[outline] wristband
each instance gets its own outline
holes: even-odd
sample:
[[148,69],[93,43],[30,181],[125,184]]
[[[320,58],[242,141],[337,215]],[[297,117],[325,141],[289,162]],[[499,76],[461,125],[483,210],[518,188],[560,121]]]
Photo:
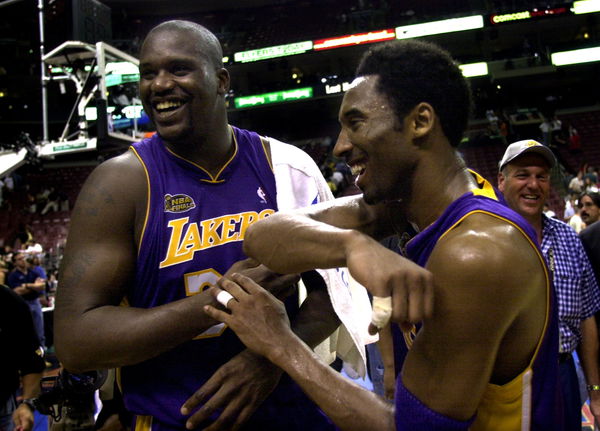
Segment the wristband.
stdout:
[[600,385],[594,384],[596,385],[587,385],[586,387],[588,392],[595,391],[600,391]]

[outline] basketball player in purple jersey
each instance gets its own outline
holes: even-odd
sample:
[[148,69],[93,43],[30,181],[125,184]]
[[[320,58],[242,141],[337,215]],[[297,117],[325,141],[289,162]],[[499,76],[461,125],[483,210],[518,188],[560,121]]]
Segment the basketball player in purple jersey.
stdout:
[[[562,430],[562,407],[558,383],[557,326],[552,285],[532,227],[519,215],[507,207],[487,181],[466,168],[456,149],[467,123],[470,100],[468,84],[450,55],[433,44],[414,41],[397,41],[370,49],[361,60],[353,86],[345,95],[339,113],[341,130],[334,152],[347,160],[364,195],[343,199],[291,213],[279,213],[248,228],[244,247],[248,254],[278,272],[285,273],[346,265],[355,279],[379,299],[390,297],[392,316],[397,322],[417,321],[422,311],[426,314],[396,382],[395,406],[337,375],[314,359],[312,352],[291,331],[280,303],[269,293],[241,274],[218,283],[234,297],[227,302],[228,312],[207,306],[207,312],[233,329],[247,346],[271,360],[289,374],[342,430],[503,430]],[[374,238],[402,232],[403,216],[420,231],[407,245],[407,256],[433,274],[433,312],[428,308],[432,292],[419,290],[422,280],[406,268],[415,265],[379,244]],[[266,241],[266,231],[274,240]]]
[[[133,145],[127,153],[103,163],[91,174],[82,189],[72,219],[56,305],[56,349],[62,364],[72,372],[117,367],[126,407],[135,414],[134,430],[180,430],[194,426],[210,429],[228,429],[245,424],[248,430],[331,430],[332,424],[292,381],[268,361],[246,349],[233,332],[205,314],[202,306],[216,303],[208,290],[228,271],[240,271],[276,290],[294,283],[299,276],[279,276],[245,259],[241,243],[249,225],[277,211],[276,188],[270,153],[283,144],[228,125],[225,98],[229,85],[229,73],[223,68],[221,47],[215,36],[203,27],[186,21],[169,21],[154,28],[145,40],[140,55],[140,92],[144,109],[157,127],[157,135]],[[290,296],[288,312],[296,315],[294,331],[311,346],[316,345],[340,325],[322,282],[310,291],[299,312],[297,297]],[[201,409],[180,410],[191,396],[190,406],[201,405]],[[309,158],[297,149],[294,158]]]

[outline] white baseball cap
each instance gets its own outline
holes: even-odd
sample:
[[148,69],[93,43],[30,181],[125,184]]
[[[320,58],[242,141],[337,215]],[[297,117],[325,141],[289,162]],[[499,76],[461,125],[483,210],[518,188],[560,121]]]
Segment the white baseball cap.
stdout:
[[536,153],[545,158],[551,168],[555,166],[556,162],[556,159],[552,151],[546,146],[532,139],[518,141],[509,145],[506,150],[499,164],[499,170],[503,170],[504,166],[523,154],[530,153]]

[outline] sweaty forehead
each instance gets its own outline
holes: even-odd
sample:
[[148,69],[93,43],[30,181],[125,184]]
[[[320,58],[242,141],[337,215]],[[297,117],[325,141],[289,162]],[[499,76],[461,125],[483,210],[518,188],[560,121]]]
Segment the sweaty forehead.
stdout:
[[201,57],[206,58],[206,53],[210,48],[200,35],[188,29],[171,29],[158,30],[150,33],[144,42],[140,54],[140,61],[153,56],[162,56],[166,55],[173,56],[187,56],[196,58]]
[[377,90],[378,77],[373,75],[369,75],[356,78],[352,83],[349,90],[345,93],[339,113],[340,119],[350,114],[358,112],[365,113],[380,109],[387,109],[389,106],[389,100]]

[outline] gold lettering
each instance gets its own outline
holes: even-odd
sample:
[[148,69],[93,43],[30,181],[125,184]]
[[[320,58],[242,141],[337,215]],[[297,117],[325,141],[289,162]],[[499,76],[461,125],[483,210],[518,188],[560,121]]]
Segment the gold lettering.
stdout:
[[236,232],[236,223],[239,223],[242,218],[242,214],[235,214],[237,215],[227,216],[223,224],[223,232],[222,236],[224,244],[226,242],[234,241],[239,239],[239,232]]
[[171,230],[171,234],[168,247],[166,256],[164,260],[159,264],[159,268],[166,267],[175,264],[180,263],[177,253],[183,230],[184,226],[188,223],[190,217],[181,218],[169,221],[168,226]]
[[202,249],[210,248],[211,247],[220,244],[221,239],[217,231],[218,227],[222,222],[222,217],[218,217],[218,218],[206,220],[201,222],[202,230]]
[[184,240],[179,247],[177,251],[177,254],[182,256],[184,262],[185,261],[192,259],[195,252],[201,248],[201,239],[199,234],[198,227],[197,223],[191,223],[188,228],[184,237]]
[[244,239],[245,232],[249,225],[256,221],[258,219],[258,215],[256,212],[250,211],[252,212],[248,212],[242,213],[242,217],[240,229],[239,234],[239,239],[242,240]]

